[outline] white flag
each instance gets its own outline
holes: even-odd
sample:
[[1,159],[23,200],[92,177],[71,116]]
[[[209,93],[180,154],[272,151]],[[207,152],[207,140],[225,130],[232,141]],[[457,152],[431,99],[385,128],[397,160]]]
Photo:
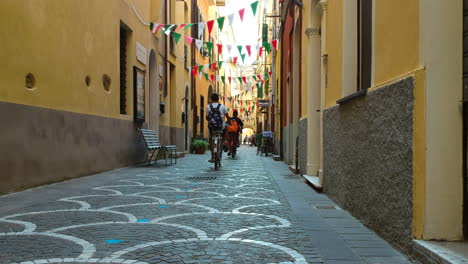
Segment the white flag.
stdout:
[[170,35],[171,31],[172,28],[176,26],[177,25],[171,25],[166,29],[167,30],[163,32],[167,35]]
[[195,43],[199,51],[203,46],[203,41],[198,39],[195,39]]
[[228,53],[228,55],[231,55],[232,45],[226,45]]
[[234,14],[230,14],[228,17],[229,22],[231,26],[233,26]]
[[207,24],[204,22],[200,23],[198,23],[198,37],[201,38],[202,34],[203,36],[205,25]]

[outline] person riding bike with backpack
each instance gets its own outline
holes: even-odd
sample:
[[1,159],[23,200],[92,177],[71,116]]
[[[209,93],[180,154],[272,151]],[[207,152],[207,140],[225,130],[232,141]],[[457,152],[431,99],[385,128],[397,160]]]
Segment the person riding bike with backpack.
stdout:
[[[242,130],[244,125],[242,121],[238,116],[238,111],[234,109],[233,113],[233,117],[229,119],[228,124],[226,131],[228,132],[229,140],[234,142],[230,142],[236,147],[240,147],[239,140],[239,135]],[[229,151],[228,156],[232,153],[230,152]]]
[[206,119],[208,122],[208,126],[210,133],[209,143],[210,143],[211,158],[208,162],[214,162],[213,143],[212,134],[216,131],[220,131],[224,130],[225,126],[224,117],[227,120],[229,120],[228,110],[223,104],[219,103],[219,96],[217,93],[213,93],[210,98],[212,102],[207,106],[206,115]]

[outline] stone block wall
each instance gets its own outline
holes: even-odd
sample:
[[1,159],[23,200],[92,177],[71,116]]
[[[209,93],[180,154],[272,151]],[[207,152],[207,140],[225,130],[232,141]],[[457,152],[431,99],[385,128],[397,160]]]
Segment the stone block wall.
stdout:
[[411,250],[413,199],[412,201],[413,133],[414,79],[410,77],[398,82],[368,93],[366,96],[357,98],[339,106],[335,106],[325,110],[323,115],[324,137],[324,192],[365,224],[385,238],[405,251]]
[[32,187],[97,173],[134,164],[144,159],[145,150],[144,143],[133,121],[115,119],[82,114],[4,102],[0,102],[0,121],[2,125],[0,132],[0,194],[16,191]]

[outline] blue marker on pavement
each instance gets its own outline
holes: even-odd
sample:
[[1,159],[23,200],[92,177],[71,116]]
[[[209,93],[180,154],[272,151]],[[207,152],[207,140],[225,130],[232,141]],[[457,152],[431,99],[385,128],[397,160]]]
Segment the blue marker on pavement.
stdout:
[[123,242],[120,240],[106,240],[106,243],[111,244],[117,244]]

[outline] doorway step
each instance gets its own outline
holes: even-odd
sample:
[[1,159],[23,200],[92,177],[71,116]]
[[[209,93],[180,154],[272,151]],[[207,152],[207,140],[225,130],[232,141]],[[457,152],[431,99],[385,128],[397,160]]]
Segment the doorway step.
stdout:
[[315,176],[303,175],[304,178],[309,185],[318,192],[322,192],[323,188],[323,187],[320,183],[319,177],[317,176]]
[[424,263],[439,264],[468,264],[468,241],[436,241],[414,240],[414,248],[416,252]]

